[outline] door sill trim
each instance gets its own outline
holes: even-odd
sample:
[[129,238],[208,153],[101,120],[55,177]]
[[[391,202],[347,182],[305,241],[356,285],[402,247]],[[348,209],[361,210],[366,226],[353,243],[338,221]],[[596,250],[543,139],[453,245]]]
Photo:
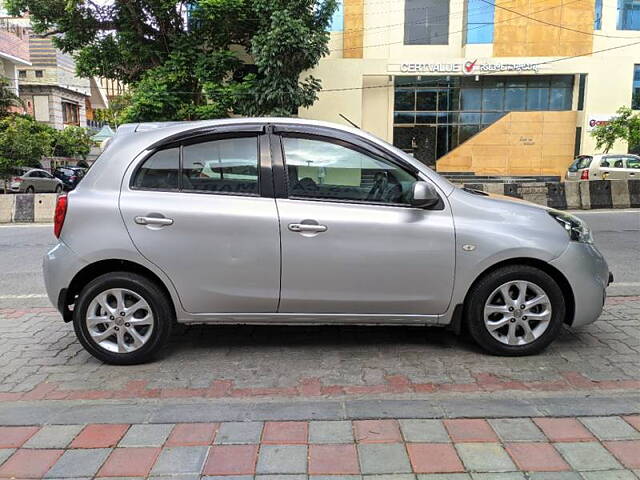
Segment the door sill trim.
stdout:
[[441,320],[442,315],[393,314],[345,314],[323,313],[312,314],[304,313],[219,313],[215,314],[194,314],[178,319],[178,323],[187,324],[231,324],[306,325],[330,325],[334,324],[355,325],[437,325]]

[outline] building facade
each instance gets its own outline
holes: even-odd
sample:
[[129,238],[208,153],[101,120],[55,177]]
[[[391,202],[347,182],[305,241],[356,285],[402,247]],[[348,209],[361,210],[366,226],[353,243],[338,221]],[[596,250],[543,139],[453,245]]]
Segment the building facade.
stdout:
[[18,69],[31,66],[29,51],[29,34],[26,28],[11,21],[11,19],[6,17],[0,17],[0,76],[4,77],[8,82],[8,86],[15,94],[19,95]]
[[56,49],[52,42],[50,37],[31,34],[29,44],[31,66],[21,67],[18,71],[18,79],[20,86],[20,95],[25,103],[26,112],[31,115],[37,120],[59,129],[72,125],[86,127],[87,123],[87,109],[91,107],[91,87],[89,79],[77,77],[75,73],[75,62],[71,56]]
[[[640,109],[640,0],[344,0],[335,18],[328,57],[311,73],[322,80],[323,89],[313,107],[300,111],[300,116],[344,123],[340,113],[365,130],[379,136],[440,171],[462,171],[485,175],[562,175],[577,153],[595,153],[595,142],[590,133],[594,125],[610,118],[621,105]],[[627,152],[627,145],[616,144],[616,153]]]

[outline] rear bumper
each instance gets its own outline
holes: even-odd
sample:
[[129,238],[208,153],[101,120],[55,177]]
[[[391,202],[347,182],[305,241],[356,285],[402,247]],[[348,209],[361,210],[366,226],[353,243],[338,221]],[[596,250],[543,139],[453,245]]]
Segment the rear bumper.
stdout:
[[575,242],[571,242],[563,254],[549,263],[564,274],[570,285],[574,296],[574,314],[571,326],[578,326],[586,325],[595,321],[601,314],[606,296],[606,286],[612,281],[613,277],[604,258],[594,245]]
[[59,243],[46,253],[43,259],[43,273],[46,292],[50,301],[64,316],[66,313],[66,291],[75,275],[78,271],[86,265],[73,251],[62,242]]

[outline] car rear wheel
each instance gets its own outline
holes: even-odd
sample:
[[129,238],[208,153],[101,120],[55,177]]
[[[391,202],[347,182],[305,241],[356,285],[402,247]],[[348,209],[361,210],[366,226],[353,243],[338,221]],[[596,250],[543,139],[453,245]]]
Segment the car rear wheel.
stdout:
[[30,194],[34,194],[35,192],[35,190],[33,186],[30,186],[26,188],[25,193]]
[[75,306],[73,316],[74,329],[81,344],[95,357],[107,363],[123,365],[143,363],[152,359],[166,343],[169,337],[174,319],[174,313],[163,291],[155,284],[143,276],[127,272],[116,272],[103,275],[93,280],[82,289]]
[[540,269],[526,265],[514,265],[497,269],[479,280],[469,293],[466,309],[466,321],[472,337],[485,350],[498,355],[515,356],[535,354],[547,347],[561,333],[566,311],[564,297],[561,289],[552,277]]

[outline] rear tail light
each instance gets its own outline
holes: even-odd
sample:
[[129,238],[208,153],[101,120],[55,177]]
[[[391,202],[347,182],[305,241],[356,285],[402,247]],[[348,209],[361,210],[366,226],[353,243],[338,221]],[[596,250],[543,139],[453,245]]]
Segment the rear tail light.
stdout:
[[75,175],[70,177],[70,181],[76,181],[77,179],[77,178]]
[[63,227],[67,211],[68,199],[67,195],[63,194],[58,197],[57,200],[54,217],[54,235],[59,238]]
[[582,170],[580,178],[582,180],[589,180],[589,170],[587,169],[583,170]]
[[20,183],[22,182],[22,178],[20,177],[13,177],[12,179],[11,177],[11,182],[14,183]]

